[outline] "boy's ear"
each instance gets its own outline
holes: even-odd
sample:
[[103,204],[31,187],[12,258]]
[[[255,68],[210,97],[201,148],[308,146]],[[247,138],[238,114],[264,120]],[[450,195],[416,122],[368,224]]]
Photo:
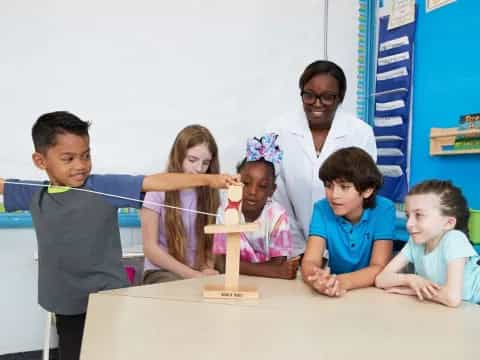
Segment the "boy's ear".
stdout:
[[46,162],[45,158],[42,154],[38,152],[34,152],[32,155],[32,159],[35,166],[40,169],[43,170],[47,169],[46,168]]
[[374,190],[374,188],[369,188],[367,189],[360,194],[362,195],[363,199],[367,199],[373,194]]

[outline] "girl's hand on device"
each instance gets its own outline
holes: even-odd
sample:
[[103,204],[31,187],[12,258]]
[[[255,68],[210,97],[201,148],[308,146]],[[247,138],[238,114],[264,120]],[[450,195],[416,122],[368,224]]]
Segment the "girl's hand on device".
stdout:
[[410,274],[408,278],[408,284],[410,288],[414,291],[418,298],[422,301],[426,298],[431,299],[438,295],[438,291],[440,290],[440,286],[427,279],[415,274]]

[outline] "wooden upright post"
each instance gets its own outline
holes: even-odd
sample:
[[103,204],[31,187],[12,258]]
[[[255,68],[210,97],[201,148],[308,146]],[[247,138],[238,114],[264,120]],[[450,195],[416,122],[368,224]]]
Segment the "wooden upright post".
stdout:
[[[225,288],[229,290],[237,290],[239,286],[240,244],[240,233],[237,232],[233,233],[228,233],[226,247],[226,257]],[[238,225],[240,222],[240,217],[242,194],[242,190],[241,186],[231,186],[228,190],[228,204],[225,210],[225,225]]]
[[242,186],[230,186],[228,190],[228,203],[225,209],[225,225],[207,225],[204,230],[206,234],[223,233],[227,233],[226,248],[226,261],[225,284],[221,285],[213,284],[204,286],[203,297],[216,298],[258,298],[258,292],[255,287],[243,288],[239,286],[240,247],[240,232],[256,231],[259,225],[255,223],[240,224],[240,217],[242,193]]

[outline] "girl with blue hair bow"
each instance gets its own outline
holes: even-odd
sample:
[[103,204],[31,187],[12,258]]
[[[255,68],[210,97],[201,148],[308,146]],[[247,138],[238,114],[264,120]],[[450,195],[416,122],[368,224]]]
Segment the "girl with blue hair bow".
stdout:
[[[295,279],[299,262],[298,258],[287,260],[292,254],[293,246],[287,213],[281,205],[271,199],[276,187],[275,182],[276,167],[281,160],[283,154],[276,142],[278,135],[271,133],[258,138],[252,138],[247,141],[246,158],[236,167],[241,176],[241,181],[244,185],[241,209],[242,221],[259,223],[259,229],[255,232],[241,233],[240,254],[240,273],[247,275],[261,276],[288,279]],[[224,262],[224,256],[226,249],[226,234],[216,234],[214,238],[213,253],[219,255],[219,263]],[[225,205],[219,208],[218,222],[223,223]]]

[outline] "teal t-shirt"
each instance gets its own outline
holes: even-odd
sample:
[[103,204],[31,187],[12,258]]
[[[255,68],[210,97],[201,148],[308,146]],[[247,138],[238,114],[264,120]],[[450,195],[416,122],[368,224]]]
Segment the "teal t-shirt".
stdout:
[[393,203],[388,199],[377,195],[375,199],[375,204],[374,208],[364,209],[358,223],[353,224],[343,217],[335,215],[327,199],[323,199],[315,203],[312,216],[309,234],[312,236],[317,236],[322,237],[325,241],[329,256],[329,266],[332,273],[337,274],[341,274],[348,273],[362,269],[369,266],[375,241],[380,240],[393,240],[394,236],[395,222],[395,208]]
[[467,258],[464,270],[464,281],[462,299],[467,302],[480,303],[480,266],[478,262],[480,258],[473,247],[468,240],[464,233],[458,230],[449,230],[443,237],[435,249],[429,253],[425,254],[425,244],[417,244],[410,238],[407,243],[401,251],[414,266],[416,274],[428,279],[441,286],[445,284],[447,279],[447,275],[448,263],[459,258]]

